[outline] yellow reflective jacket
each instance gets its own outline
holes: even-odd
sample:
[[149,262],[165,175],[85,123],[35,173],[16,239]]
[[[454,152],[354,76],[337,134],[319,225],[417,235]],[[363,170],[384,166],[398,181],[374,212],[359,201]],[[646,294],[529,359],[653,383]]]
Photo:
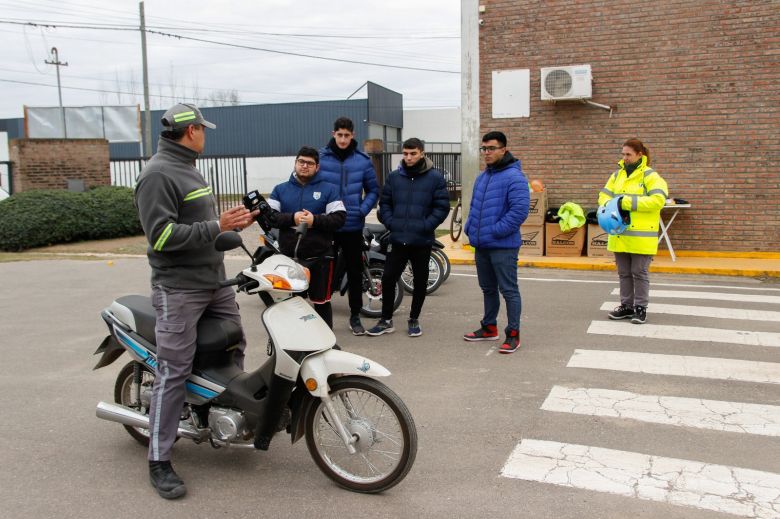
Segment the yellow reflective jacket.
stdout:
[[622,195],[621,208],[630,212],[630,224],[624,233],[617,235],[610,235],[608,239],[608,251],[652,255],[657,254],[660,213],[668,197],[668,185],[657,172],[647,165],[647,157],[642,155],[641,164],[628,176],[622,159],[618,164],[620,168],[611,175],[604,188],[600,191],[598,201],[601,207],[611,199]]

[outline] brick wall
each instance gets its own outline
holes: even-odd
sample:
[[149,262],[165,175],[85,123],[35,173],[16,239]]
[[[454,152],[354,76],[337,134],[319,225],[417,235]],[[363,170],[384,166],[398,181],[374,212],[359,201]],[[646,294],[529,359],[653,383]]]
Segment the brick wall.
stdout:
[[[671,196],[689,200],[694,208],[679,215],[670,233],[676,249],[719,251],[780,251],[780,1],[685,1],[659,0],[646,4],[625,1],[549,0],[485,0],[484,26],[480,27],[480,91],[481,131],[500,130],[508,135],[509,149],[521,159],[527,176],[544,180],[552,204],[574,201],[589,208],[595,208],[597,193],[616,166],[624,140],[637,136],[649,147],[653,165],[669,184]],[[592,101],[618,107],[613,113],[578,103],[546,104],[540,100],[540,67],[590,63],[594,79]],[[492,119],[491,71],[507,69],[531,69],[531,118]]]
[[105,139],[15,139],[10,142],[10,159],[13,163],[14,193],[37,189],[67,189],[69,180],[83,180],[86,188],[102,185],[110,185],[109,145]]

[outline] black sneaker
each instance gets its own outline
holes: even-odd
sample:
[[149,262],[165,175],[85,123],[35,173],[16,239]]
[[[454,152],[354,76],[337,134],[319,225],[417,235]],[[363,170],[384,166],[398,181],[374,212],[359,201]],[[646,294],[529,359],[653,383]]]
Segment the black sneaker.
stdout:
[[496,325],[483,325],[476,331],[464,334],[463,338],[467,341],[473,341],[496,340],[499,338],[498,330]]
[[631,322],[635,324],[644,324],[646,321],[646,306],[635,306],[634,310],[634,314],[631,319]]
[[380,319],[375,326],[365,332],[370,336],[378,336],[387,333],[391,333],[395,331],[393,325],[392,319],[388,320]]
[[174,471],[170,461],[149,461],[149,471],[151,484],[156,489],[160,496],[166,499],[175,499],[186,495],[186,488],[183,482]]
[[418,319],[408,319],[408,337],[417,337],[422,335],[422,331]]
[[613,320],[619,320],[631,318],[634,316],[635,312],[633,307],[621,304],[621,305],[617,307],[611,312],[609,312],[608,317]]
[[510,330],[508,333],[504,342],[499,348],[499,353],[504,354],[511,354],[519,348],[520,344],[519,331],[517,330]]
[[366,330],[362,325],[359,316],[355,315],[350,317],[349,324],[351,330],[353,335],[357,336],[361,336],[366,334]]

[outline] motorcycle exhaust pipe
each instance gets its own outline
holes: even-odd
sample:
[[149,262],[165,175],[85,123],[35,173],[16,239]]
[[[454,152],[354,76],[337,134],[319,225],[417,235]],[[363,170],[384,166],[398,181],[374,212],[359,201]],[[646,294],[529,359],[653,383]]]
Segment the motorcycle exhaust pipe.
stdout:
[[[96,415],[98,418],[119,423],[128,426],[149,429],[150,425],[148,416],[142,414],[134,410],[124,406],[100,401],[97,406]],[[180,427],[178,427],[177,436],[195,440],[201,440],[202,438],[198,432],[190,428]]]

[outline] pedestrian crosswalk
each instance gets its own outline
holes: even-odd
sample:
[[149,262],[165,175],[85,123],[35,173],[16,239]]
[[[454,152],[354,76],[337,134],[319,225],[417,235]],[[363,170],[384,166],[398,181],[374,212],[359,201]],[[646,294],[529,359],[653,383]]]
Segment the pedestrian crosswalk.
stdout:
[[[614,321],[592,321],[586,333],[606,335],[619,335],[629,337],[655,339],[667,339],[709,342],[716,342],[740,345],[747,345],[773,347],[780,347],[780,333],[743,330],[737,330],[706,327],[666,325],[646,324],[642,326],[635,326],[627,327],[624,322]],[[652,307],[647,310],[652,312]]]
[[[770,294],[772,290],[747,292],[741,287],[718,286],[715,292],[689,285],[661,290],[651,290],[648,316],[665,316],[654,322],[638,326],[625,321],[593,320],[585,333],[603,338],[604,345],[617,345],[621,350],[574,348],[565,368],[581,368],[592,383],[567,384],[566,379],[556,380],[540,408],[543,412],[582,417],[583,430],[589,426],[584,417],[643,423],[648,427],[685,427],[694,438],[697,430],[707,430],[716,435],[729,433],[772,442],[780,438],[780,400],[775,396],[780,379],[780,362],[775,362],[780,344],[780,296]],[[604,446],[557,442],[542,438],[524,438],[513,450],[500,473],[504,477],[618,495],[746,517],[780,518],[780,466],[773,472],[754,470],[747,466],[728,466],[701,459],[681,459],[661,456],[652,452],[652,445],[636,445],[636,452],[611,449]],[[653,394],[630,387],[608,387],[606,373],[635,373],[638,381],[647,376],[674,377],[669,387],[678,388],[685,379],[701,381],[694,388],[709,380],[718,382],[714,393],[727,398],[718,399],[689,394]],[[731,401],[728,384],[755,383],[752,402]],[[672,341],[682,351],[667,355],[662,341]],[[600,310],[608,311],[620,304],[614,300],[604,302]],[[695,441],[687,452],[699,453]],[[644,387],[654,387],[653,382],[645,381]],[[673,304],[675,300],[686,300],[681,304]],[[610,295],[620,295],[616,288]]]

